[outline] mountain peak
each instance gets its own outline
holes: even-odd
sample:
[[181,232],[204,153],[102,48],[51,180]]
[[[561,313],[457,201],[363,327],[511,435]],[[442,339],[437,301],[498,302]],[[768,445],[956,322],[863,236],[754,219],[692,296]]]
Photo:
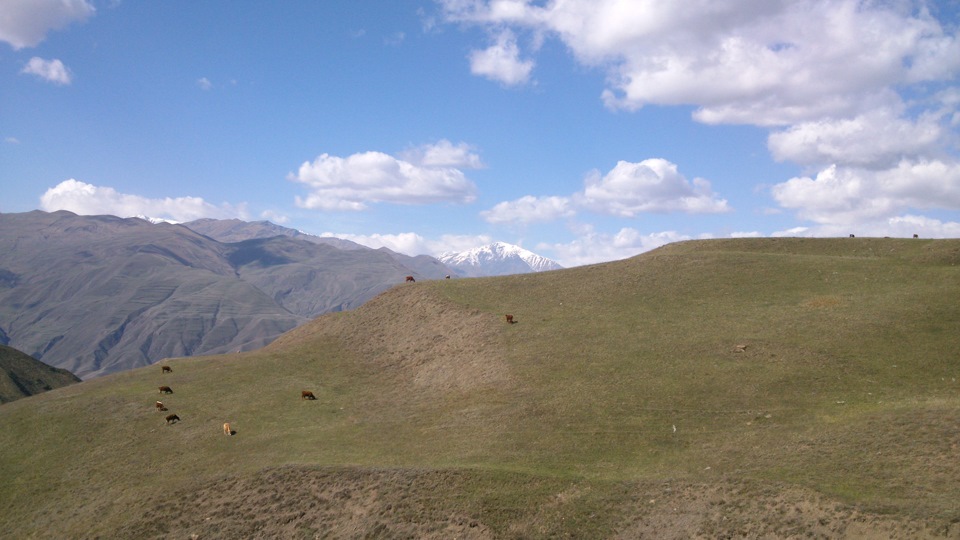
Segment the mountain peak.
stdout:
[[555,262],[516,245],[498,241],[463,252],[450,252],[440,255],[438,259],[464,277],[471,277],[492,276],[536,272],[561,269],[560,265]]

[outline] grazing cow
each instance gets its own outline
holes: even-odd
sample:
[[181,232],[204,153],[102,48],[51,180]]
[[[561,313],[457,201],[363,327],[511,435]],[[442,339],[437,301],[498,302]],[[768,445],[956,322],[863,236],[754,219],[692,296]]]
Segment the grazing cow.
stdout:
[[301,399],[308,400],[315,400],[316,398],[312,392],[307,390],[303,390],[301,393]]
[[223,430],[225,435],[230,436],[233,434],[231,427],[229,423],[224,423],[223,426]]
[[172,424],[180,421],[180,417],[175,414],[171,414],[165,417],[165,419],[167,424]]
[[414,282],[416,281],[414,277],[409,275],[405,277],[405,282]]
[[919,238],[918,234],[913,234],[913,238]]
[[171,394],[173,393],[172,389],[168,386],[160,386],[159,389],[159,393],[164,394]]
[[516,322],[514,319],[514,316],[511,314],[506,314],[505,317],[506,322],[512,324]]
[[160,369],[162,369],[162,373],[167,373],[172,372],[172,368],[170,366],[166,365],[165,365]]
[[851,238],[855,238],[855,235],[854,234],[850,234],[849,237]]
[[166,411],[168,410],[161,401],[156,401],[156,402],[155,406],[157,411]]
[[447,275],[446,274],[445,279],[451,279],[451,276],[449,275]]

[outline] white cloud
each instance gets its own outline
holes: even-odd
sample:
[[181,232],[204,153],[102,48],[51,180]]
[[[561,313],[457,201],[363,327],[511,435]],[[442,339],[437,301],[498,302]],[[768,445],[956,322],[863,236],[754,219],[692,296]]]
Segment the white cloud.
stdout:
[[[605,0],[438,0],[446,22],[474,24],[504,37],[512,57],[533,60],[542,39],[559,39],[582,65],[606,70],[607,84],[600,97],[612,109],[636,110],[647,105],[693,105],[693,119],[707,124],[736,123],[772,127],[767,146],[775,160],[792,162],[821,173],[777,184],[771,191],[776,201],[822,227],[888,219],[911,209],[957,209],[958,128],[960,124],[960,92],[955,83],[960,71],[960,25],[945,20],[949,10],[931,9],[924,1],[800,0],[746,0],[673,2]],[[641,211],[705,210],[722,211],[727,205],[696,180],[686,186],[701,196],[685,200],[669,190],[684,185],[633,172],[626,170],[591,176],[584,192],[574,197],[576,206],[627,217]],[[529,49],[518,45],[521,32],[532,36]],[[942,12],[945,23],[934,16]]]
[[638,163],[619,161],[615,167],[602,177],[599,171],[593,171],[584,179],[584,190],[569,196],[550,196],[536,197],[528,195],[515,200],[498,203],[492,209],[481,212],[481,216],[488,222],[497,224],[547,222],[562,218],[572,217],[582,210],[621,217],[634,217],[641,213],[681,212],[693,214],[726,212],[732,210],[725,199],[718,198],[712,191],[709,181],[699,178],[689,181],[679,173],[675,164],[661,158],[651,158]]
[[815,177],[796,177],[772,187],[770,192],[781,206],[797,210],[799,217],[823,224],[849,225],[889,218],[908,209],[928,209],[935,208],[960,210],[960,162],[933,160],[902,160],[895,167],[878,171],[860,168],[831,166],[820,171]]
[[644,234],[632,228],[623,228],[615,234],[600,233],[587,226],[575,240],[564,244],[542,244],[537,246],[536,250],[547,250],[553,254],[552,258],[566,268],[623,259],[651,250],[669,243],[691,239],[691,237],[671,231]]
[[501,30],[515,48],[499,47],[509,59],[520,57],[510,30],[522,30],[558,37],[582,64],[607,68],[610,77],[603,97],[608,106],[633,110],[649,104],[667,105],[690,104],[699,107],[694,117],[703,122],[779,125],[808,121],[824,116],[849,116],[862,111],[863,104],[887,87],[951,79],[960,67],[960,43],[954,26],[946,30],[924,9],[914,10],[914,2],[864,2],[857,0],[748,0],[677,2],[602,0],[570,0],[544,3],[516,0],[440,0],[447,21],[469,22]]
[[69,71],[60,59],[47,60],[37,57],[32,57],[21,71],[21,73],[35,75],[49,82],[59,85],[68,85],[73,81]]
[[291,220],[287,215],[283,214],[270,210],[266,210],[261,212],[260,216],[262,219],[270,221],[277,224],[283,224],[287,223]]
[[4,138],[4,142],[10,144],[20,144],[20,140],[15,137],[9,136]]
[[196,81],[198,87],[203,90],[209,90],[213,87],[213,83],[208,79],[206,77],[202,77]]
[[37,45],[44,40],[49,31],[61,28],[75,21],[82,21],[94,13],[95,9],[87,0],[4,0],[0,5],[0,40],[8,43],[16,50]]
[[777,231],[770,235],[773,237],[794,237],[815,236],[810,233],[811,229],[807,227],[800,226],[792,228],[782,231]]
[[879,237],[910,238],[915,234],[922,238],[955,238],[960,237],[960,222],[952,221],[943,221],[928,217],[909,214],[905,214],[883,219],[846,224],[829,223],[810,227],[798,227],[783,231],[774,232],[771,236],[778,237],[786,236],[809,237],[845,237],[850,234],[854,234],[859,237]]
[[946,111],[924,113],[914,120],[903,117],[899,111],[883,107],[854,117],[843,119],[825,119],[793,125],[788,129],[773,133],[768,137],[768,146],[774,158],[780,161],[790,161],[803,165],[813,165],[822,166],[832,164],[872,168],[887,168],[895,165],[905,156],[928,155],[939,152],[944,141],[946,128],[940,124]]
[[479,155],[474,152],[471,145],[461,142],[456,145],[445,139],[441,139],[436,143],[423,145],[400,154],[400,158],[420,167],[449,167],[475,169],[480,169],[484,167]]
[[121,217],[129,217],[144,216],[182,222],[203,218],[225,219],[230,218],[246,219],[245,205],[234,206],[226,204],[215,206],[198,197],[188,197],[151,199],[140,196],[120,193],[109,187],[96,186],[73,179],[69,179],[48,190],[40,197],[41,209],[47,211],[66,210],[83,215],[113,215]]
[[522,223],[547,222],[566,217],[572,217],[576,213],[571,200],[566,197],[551,196],[545,197],[524,196],[516,200],[499,203],[489,210],[479,213],[487,222],[496,224],[501,223]]
[[384,247],[396,252],[412,256],[424,254],[437,256],[443,253],[464,251],[488,244],[493,241],[491,237],[484,235],[444,235],[437,239],[428,239],[416,233],[380,234],[363,235],[326,232],[319,235],[349,240],[368,247],[376,249]]
[[447,202],[460,203],[472,202],[475,198],[476,187],[458,168],[446,166],[419,165],[379,152],[371,151],[352,155],[345,158],[323,154],[319,156],[312,162],[303,163],[296,174],[290,173],[287,179],[308,185],[311,192],[306,198],[296,196],[296,205],[304,208],[328,210],[348,210],[357,211],[366,209],[368,203],[423,204]]
[[678,172],[676,165],[664,159],[654,158],[635,163],[620,160],[613,169],[601,178],[600,172],[594,172],[585,179],[585,188],[583,192],[575,196],[578,205],[596,212],[631,218],[641,212],[672,212],[709,213],[726,212],[731,210],[725,199],[720,199],[712,192],[708,181],[698,178],[691,182]]
[[528,82],[534,65],[533,60],[521,60],[519,51],[514,34],[509,31],[501,31],[498,36],[495,43],[485,49],[472,51],[469,56],[471,73],[511,86],[521,85]]

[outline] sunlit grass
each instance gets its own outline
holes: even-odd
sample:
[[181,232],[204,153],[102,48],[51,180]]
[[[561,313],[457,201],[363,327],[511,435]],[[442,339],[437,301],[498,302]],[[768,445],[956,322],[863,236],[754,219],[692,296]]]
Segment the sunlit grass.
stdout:
[[[506,531],[518,517],[563,512],[563,531],[610,531],[628,500],[621,483],[673,481],[703,482],[736,481],[779,482],[810,488],[851,504],[907,515],[955,517],[960,485],[956,454],[960,405],[960,363],[959,242],[945,241],[775,239],[675,244],[632,260],[535,275],[431,282],[399,287],[358,310],[322,318],[259,352],[169,361],[174,373],[163,375],[157,366],[101,378],[0,407],[0,490],[0,523],[17,531],[35,531],[37,520],[61,519],[65,526],[107,531],[131,518],[112,501],[137,507],[144,492],[181,490],[228,475],[249,475],[280,466],[463,471],[454,485],[435,488],[445,501]],[[159,398],[183,421],[167,426],[152,405]],[[567,502],[542,506],[572,485],[578,495]],[[237,433],[225,438],[220,425],[228,420]],[[174,395],[159,396],[158,384],[173,386]],[[301,389],[314,391],[316,401],[300,400]],[[479,336],[450,346],[465,331]],[[504,313],[514,314],[517,324],[506,324]]]

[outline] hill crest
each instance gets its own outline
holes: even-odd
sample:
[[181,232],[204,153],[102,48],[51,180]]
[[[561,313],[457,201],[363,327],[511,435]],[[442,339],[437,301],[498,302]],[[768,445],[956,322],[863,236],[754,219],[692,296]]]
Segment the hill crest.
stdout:
[[[291,536],[544,537],[788,537],[800,535],[928,538],[959,535],[954,501],[960,499],[960,469],[956,457],[960,411],[956,365],[959,269],[952,261],[960,241],[774,240],[673,244],[631,259],[561,271],[473,280],[436,280],[397,285],[354,311],[325,314],[256,352],[172,360],[169,375],[154,367],[115,374],[1,407],[0,465],[0,508],[0,526],[15,536],[33,536],[42,522],[51,536],[151,537],[215,534],[220,526],[235,536]],[[183,421],[167,426],[152,404],[160,397]],[[158,396],[157,384],[170,384],[174,394]],[[228,438],[220,430],[226,420],[237,432]],[[300,399],[302,389],[313,391],[317,400]]]

